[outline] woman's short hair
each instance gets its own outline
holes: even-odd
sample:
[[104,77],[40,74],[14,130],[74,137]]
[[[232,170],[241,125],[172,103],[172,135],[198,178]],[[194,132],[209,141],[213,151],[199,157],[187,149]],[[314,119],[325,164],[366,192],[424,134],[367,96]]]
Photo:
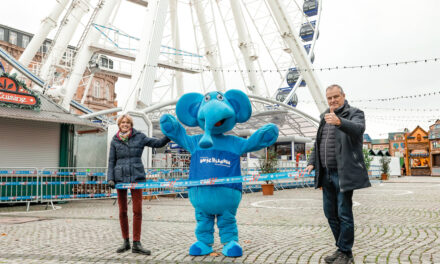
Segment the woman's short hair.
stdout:
[[117,120],[117,122],[118,128],[125,117],[129,122],[131,125],[132,128],[133,126],[133,118],[128,114],[124,114],[120,116],[119,116]]

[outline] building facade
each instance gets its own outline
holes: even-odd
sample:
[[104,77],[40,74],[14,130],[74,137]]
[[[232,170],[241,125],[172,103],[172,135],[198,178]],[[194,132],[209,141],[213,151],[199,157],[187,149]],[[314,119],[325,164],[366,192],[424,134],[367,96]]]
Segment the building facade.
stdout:
[[[84,74],[84,79],[80,84],[73,99],[74,100],[80,103],[84,97],[83,105],[92,110],[97,111],[113,108],[117,106],[115,87],[118,77],[107,74],[100,73],[99,71],[91,75],[91,73],[88,69]],[[0,46],[4,49],[16,59],[18,60],[31,40],[34,34],[32,34],[0,24]],[[51,40],[46,39],[42,46],[33,59],[31,63],[28,67],[34,73],[38,76],[44,57],[52,42]],[[56,71],[54,74],[55,78],[62,81],[66,78],[68,72],[62,67],[57,67]],[[6,72],[11,72],[12,66],[0,59],[0,61],[3,65]],[[68,59],[66,54],[75,54],[75,47],[69,46],[68,50],[72,52],[66,52],[64,60]],[[103,61],[107,58],[99,58],[100,62],[106,63],[107,66],[112,65],[111,60]],[[86,95],[85,96],[86,87],[89,82],[88,78],[92,78]],[[76,109],[72,109],[74,113],[80,114],[84,113]],[[27,80],[26,84],[30,87],[31,83]]]
[[398,157],[404,157],[406,152],[405,137],[406,132],[393,132],[388,134],[390,136],[388,137],[389,143],[389,152],[391,156]]
[[376,150],[387,151],[388,151],[390,146],[389,144],[389,140],[387,139],[372,139],[371,142],[371,148],[376,151]]
[[429,133],[430,157],[431,173],[432,176],[440,176],[440,119],[430,126]]
[[372,148],[371,138],[368,134],[364,134],[363,137],[363,148],[369,150]]

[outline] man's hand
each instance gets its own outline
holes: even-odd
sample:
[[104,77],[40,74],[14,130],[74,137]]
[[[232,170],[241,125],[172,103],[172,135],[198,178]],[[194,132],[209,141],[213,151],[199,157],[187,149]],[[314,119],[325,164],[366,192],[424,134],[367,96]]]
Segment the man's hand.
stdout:
[[308,165],[306,168],[307,175],[308,173],[309,175],[312,171],[313,169],[314,171],[314,166],[312,165]]
[[341,123],[340,119],[338,118],[334,112],[335,109],[332,107],[330,107],[330,113],[326,114],[325,114],[324,118],[326,122],[327,123],[333,125],[339,126]]
[[115,187],[115,182],[111,180],[107,182],[108,186],[112,189],[116,188]]

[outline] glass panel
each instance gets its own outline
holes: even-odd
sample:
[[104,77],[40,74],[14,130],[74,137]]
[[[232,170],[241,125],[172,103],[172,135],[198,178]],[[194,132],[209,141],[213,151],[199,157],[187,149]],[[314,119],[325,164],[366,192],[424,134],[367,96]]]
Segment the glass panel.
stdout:
[[12,31],[10,31],[9,42],[12,44],[17,45],[17,33]]
[[105,89],[107,97],[106,95],[106,97],[108,101],[111,101],[112,97],[111,99],[111,89],[109,84],[106,84],[106,89]]
[[28,36],[23,35],[22,42],[22,47],[25,48],[27,47],[30,41],[30,37]]
[[94,95],[92,95],[96,98],[101,98],[101,90],[100,83],[99,81],[95,81],[94,84]]

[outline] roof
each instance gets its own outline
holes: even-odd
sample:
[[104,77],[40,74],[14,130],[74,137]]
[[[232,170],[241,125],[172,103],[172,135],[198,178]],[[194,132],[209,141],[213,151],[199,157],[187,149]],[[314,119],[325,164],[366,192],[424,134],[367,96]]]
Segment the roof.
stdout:
[[371,143],[374,145],[377,144],[389,144],[389,140],[387,139],[372,139]]
[[[268,123],[273,123],[277,125],[279,129],[279,137],[303,137],[311,139],[316,138],[318,123],[311,120],[300,111],[297,111],[293,108],[289,106],[285,106],[281,105],[275,106],[269,102],[263,102],[251,98],[251,101],[254,107],[252,116],[246,123],[237,123],[232,131],[225,133],[240,136],[248,136],[259,128]],[[169,107],[164,107],[148,113],[150,119],[153,125],[153,135],[161,135],[162,133],[160,129],[159,120],[163,114],[168,113],[176,117],[174,106]],[[199,127],[190,127],[184,126],[189,135],[204,133]]]
[[388,134],[388,139],[390,140],[394,140],[394,136],[398,135],[402,135],[403,137],[405,136],[405,132],[391,132],[389,133]]
[[423,133],[427,135],[429,133],[427,132],[423,129],[423,128],[418,125],[413,131],[408,134],[408,138],[413,136],[418,129],[422,131]]
[[370,155],[375,156],[392,156],[390,155],[388,150],[376,150],[370,149],[369,152]]
[[364,134],[363,137],[363,141],[366,142],[371,142],[371,138],[368,134]]
[[0,106],[0,117],[29,120],[35,120],[39,121],[69,124],[79,125],[91,127],[101,127],[101,125],[92,122],[88,120],[82,119],[77,116],[70,113],[59,105],[54,102],[49,98],[45,95],[38,93],[38,97],[39,97],[41,101],[40,110],[23,109],[11,107]]

